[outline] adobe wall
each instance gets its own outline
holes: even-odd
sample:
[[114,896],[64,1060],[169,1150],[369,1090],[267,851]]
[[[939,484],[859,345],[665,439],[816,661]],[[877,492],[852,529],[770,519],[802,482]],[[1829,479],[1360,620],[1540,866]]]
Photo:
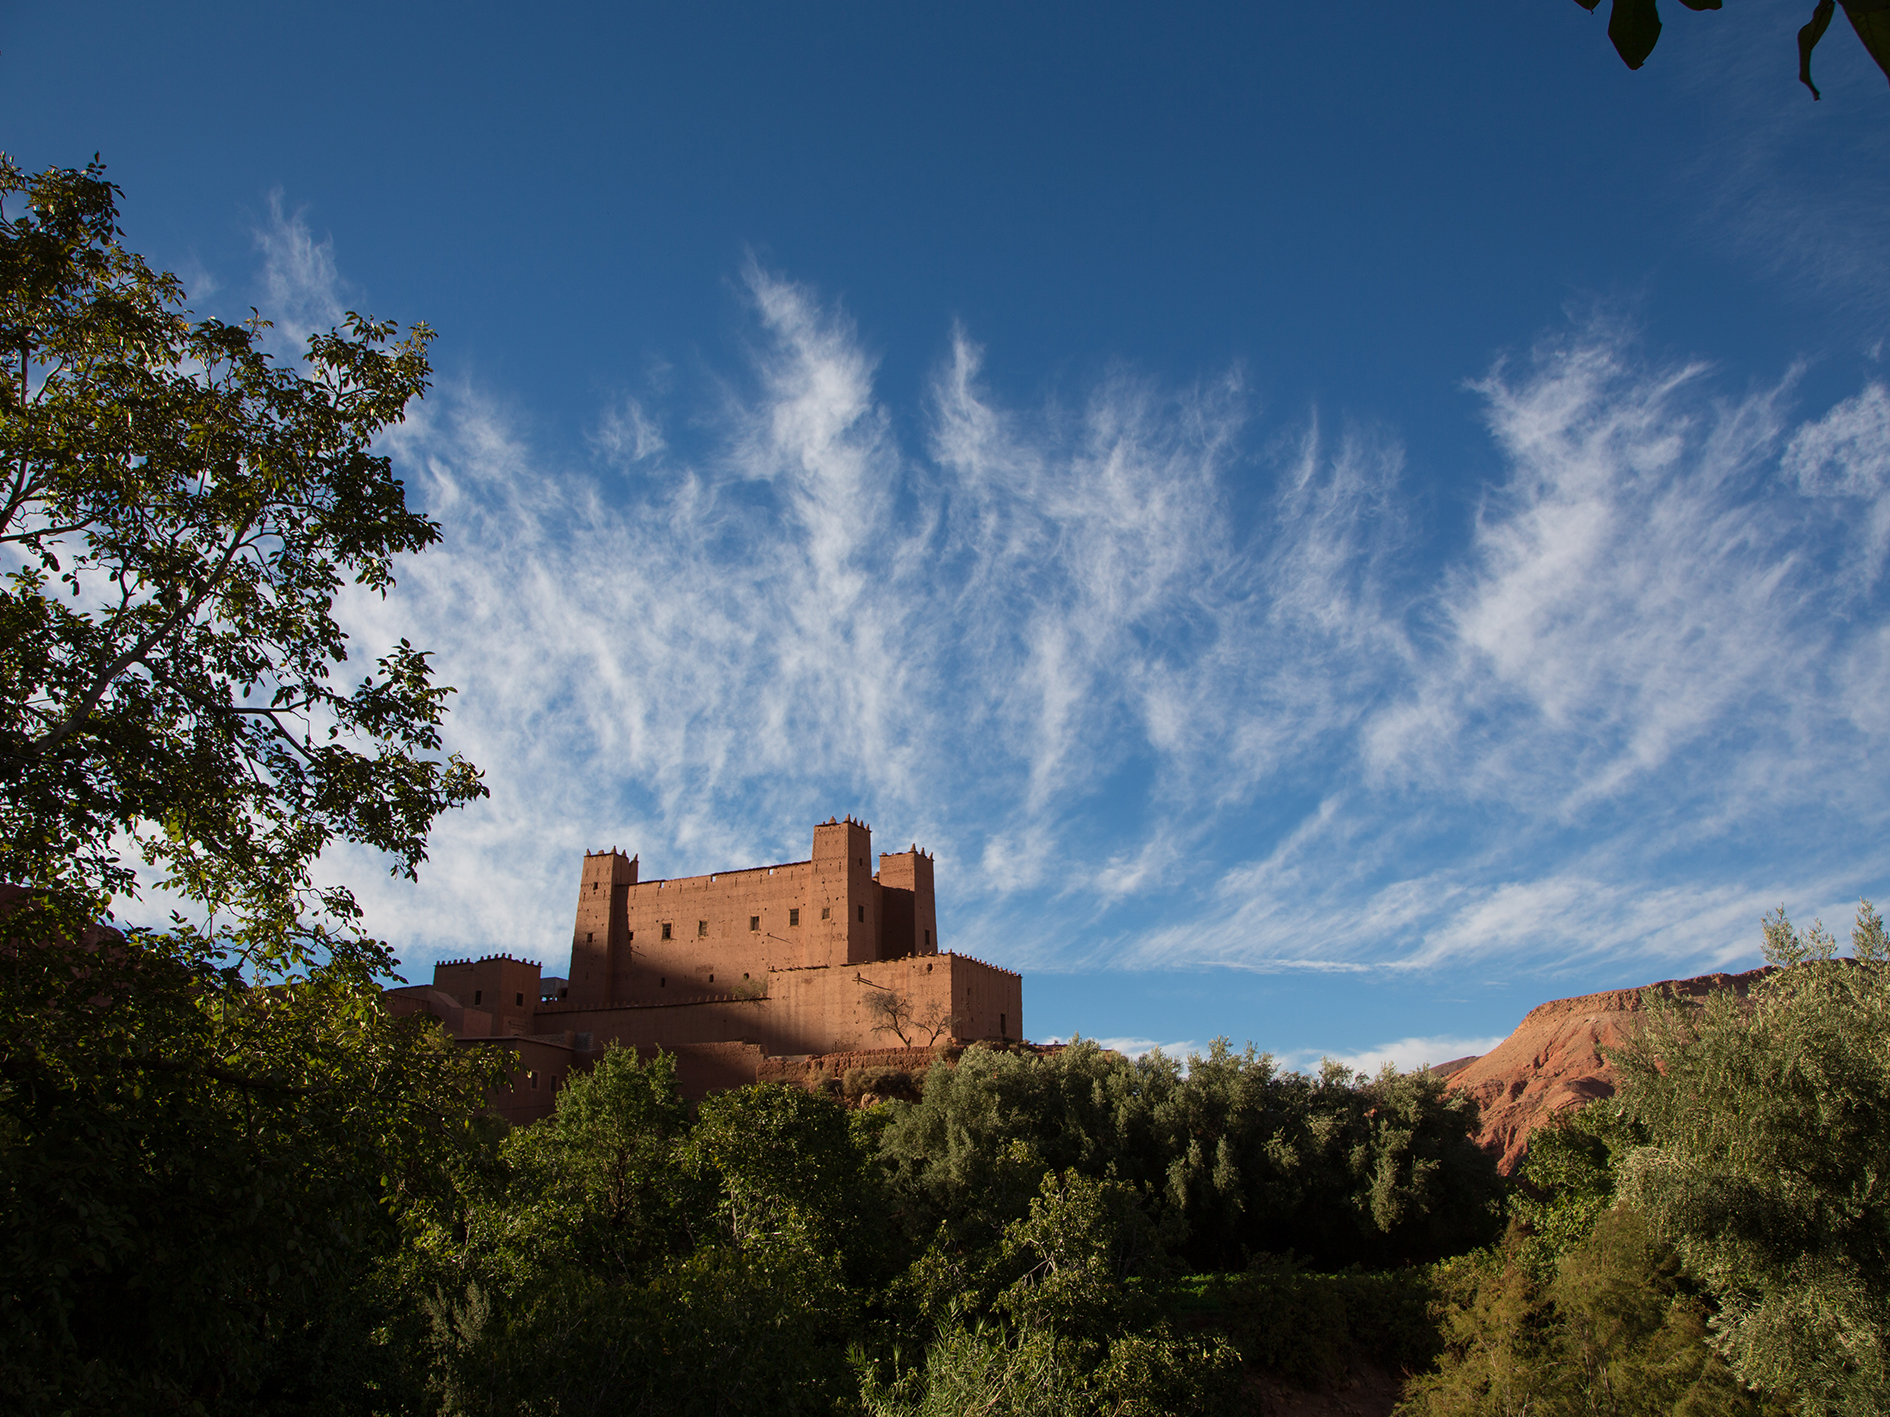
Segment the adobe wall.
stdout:
[[641,1060],[650,1061],[660,1052],[669,1052],[676,1060],[677,1089],[683,1097],[693,1102],[701,1100],[710,1094],[750,1085],[757,1081],[766,1059],[758,1046],[736,1042],[700,1043],[662,1049],[646,1044],[635,1048]]

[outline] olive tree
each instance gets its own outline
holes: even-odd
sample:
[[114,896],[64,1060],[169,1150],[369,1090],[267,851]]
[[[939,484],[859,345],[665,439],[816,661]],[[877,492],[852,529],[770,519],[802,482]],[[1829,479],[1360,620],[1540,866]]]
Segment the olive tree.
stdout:
[[1867,900],[1859,908],[1848,961],[1820,923],[1800,934],[1780,910],[1765,919],[1766,956],[1778,968],[1743,1002],[1728,994],[1713,995],[1703,1011],[1659,1003],[1643,1038],[1615,1057],[1623,1078],[1622,1107],[1649,1139],[1621,1161],[1620,1194],[1643,1213],[1717,1302],[1714,1340],[1742,1381],[1791,1399],[1803,1413],[1879,1413],[1890,1409],[1890,973],[1882,919]]

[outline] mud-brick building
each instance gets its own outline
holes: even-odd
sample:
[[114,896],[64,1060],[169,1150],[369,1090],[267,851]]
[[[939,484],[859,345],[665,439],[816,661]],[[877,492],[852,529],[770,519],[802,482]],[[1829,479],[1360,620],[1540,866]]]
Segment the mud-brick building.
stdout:
[[433,1013],[458,1040],[515,1050],[520,1060],[510,1093],[494,1100],[498,1110],[520,1122],[544,1115],[563,1076],[590,1063],[608,1043],[676,1053],[684,1092],[693,1096],[754,1081],[766,1061],[905,1046],[923,1047],[1023,1038],[1021,976],[940,947],[931,856],[917,848],[874,857],[869,826],[849,818],[815,826],[810,859],[680,878],[641,881],[638,860],[615,850],[585,854],[580,878],[568,977],[541,977],[539,965],[505,955],[440,963],[432,985],[388,991],[395,1011]]

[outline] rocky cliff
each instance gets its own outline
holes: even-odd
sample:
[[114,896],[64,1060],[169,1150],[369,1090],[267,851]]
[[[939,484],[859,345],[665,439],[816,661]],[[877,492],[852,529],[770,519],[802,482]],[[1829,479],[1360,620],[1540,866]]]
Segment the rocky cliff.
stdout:
[[[1611,991],[1548,1002],[1533,1009],[1510,1036],[1488,1055],[1443,1065],[1452,1087],[1474,1096],[1482,1111],[1481,1144],[1500,1155],[1499,1168],[1507,1175],[1523,1157],[1530,1132],[1561,1111],[1615,1093],[1615,1073],[1600,1050],[1626,1042],[1638,1027],[1644,1009],[1641,989]],[[1721,973],[1657,983],[1648,988],[1697,1003],[1713,992],[1730,989],[1742,997],[1766,969],[1734,975]]]

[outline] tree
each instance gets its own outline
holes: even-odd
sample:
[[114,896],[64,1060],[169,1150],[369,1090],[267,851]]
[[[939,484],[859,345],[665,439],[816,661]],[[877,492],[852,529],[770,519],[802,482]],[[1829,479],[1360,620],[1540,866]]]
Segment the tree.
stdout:
[[877,1020],[874,1031],[891,1031],[905,1047],[913,1047],[922,1034],[928,1045],[936,1045],[941,1036],[951,1037],[960,1025],[960,1017],[935,998],[923,1011],[915,1008],[909,995],[898,989],[873,985],[866,1004],[868,1016]]
[[[300,1411],[358,1404],[385,1380],[374,1277],[415,1213],[450,1205],[459,1172],[482,1144],[474,1116],[495,1076],[491,1060],[453,1047],[430,1021],[388,1017],[376,981],[396,963],[384,945],[359,934],[360,912],[346,889],[313,885],[312,863],[336,839],[380,848],[411,876],[437,814],[484,794],[476,769],[439,749],[445,697],[421,653],[403,641],[353,684],[333,602],[348,581],[385,593],[395,558],[436,541],[439,528],[413,510],[374,441],[427,386],[429,334],[351,314],[340,329],[311,337],[301,370],[279,366],[261,345],[267,324],[188,319],[179,283],[121,246],[115,188],[99,166],[29,175],[0,155],[0,559],[0,867],[0,968],[0,1404],[10,1411]],[[166,931],[101,929],[92,923],[136,893],[140,863],[197,908]]]
[[1851,960],[1836,958],[1836,943],[1820,922],[1801,935],[1780,909],[1765,919],[1765,956],[1779,969],[1753,989],[1749,1002],[1715,994],[1701,1012],[1651,1000],[1646,1036],[1618,1055],[1624,1109],[1649,1138],[1621,1162],[1619,1188],[1719,1304],[1714,1340],[1742,1381],[1792,1399],[1804,1413],[1879,1413],[1890,1409],[1890,966],[1882,919],[1867,900],[1858,907]]
[[[1639,69],[1653,51],[1662,30],[1655,0],[1612,0],[1607,33],[1617,52],[1630,69]],[[1864,48],[1890,78],[1890,0],[1842,0],[1845,13]],[[1816,99],[1822,97],[1810,74],[1810,56],[1834,17],[1836,0],[1819,0],[1809,21],[1799,32],[1800,78]],[[1687,8],[1697,11],[1722,9],[1722,0],[1680,0]],[[1592,13],[1600,0],[1576,0]]]
[[340,329],[311,336],[301,371],[278,364],[260,344],[268,323],[188,319],[180,283],[121,246],[116,189],[99,166],[29,175],[0,154],[0,546],[14,566],[0,589],[0,877],[35,888],[27,908],[49,917],[38,933],[71,935],[138,889],[133,852],[217,923],[207,928],[264,961],[333,942],[303,911],[349,926],[359,915],[345,887],[311,888],[310,864],[336,838],[381,849],[409,877],[424,858],[427,829],[441,811],[485,795],[476,768],[438,750],[447,688],[433,683],[426,655],[402,640],[352,686],[335,680],[350,651],[332,608],[345,583],[386,594],[396,558],[436,542],[440,528],[406,506],[402,486],[372,443],[427,386],[430,333],[350,313]]

